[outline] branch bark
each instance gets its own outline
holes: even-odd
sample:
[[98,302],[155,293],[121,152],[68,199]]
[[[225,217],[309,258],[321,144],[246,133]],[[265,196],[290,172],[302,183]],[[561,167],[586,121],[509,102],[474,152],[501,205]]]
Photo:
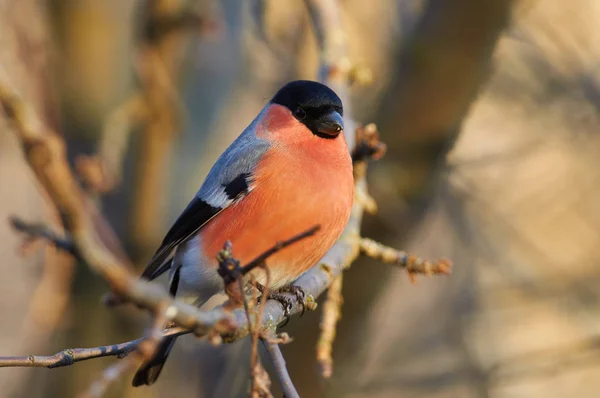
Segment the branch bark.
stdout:
[[268,338],[263,338],[262,341],[273,364],[278,378],[280,382],[283,393],[286,398],[300,398],[300,397],[294,386],[286,366],[286,363],[278,343]]
[[330,378],[333,372],[332,346],[335,339],[337,324],[341,316],[341,307],[343,303],[342,289],[343,285],[343,274],[340,274],[329,287],[327,299],[323,307],[323,313],[320,325],[320,335],[317,344],[317,351],[316,356],[320,366],[321,374],[324,378]]
[[[172,306],[175,322],[202,334],[215,327],[217,331],[225,332],[230,331],[233,326],[224,310],[201,314],[196,308],[173,300],[164,287],[139,280],[129,270],[131,266],[118,249],[111,249],[106,243],[118,242],[108,224],[86,197],[73,175],[66,160],[64,142],[53,132],[42,134],[43,128],[40,122],[14,91],[7,82],[0,82],[0,103],[13,125],[15,132],[20,140],[28,162],[43,187],[61,215],[79,257],[95,272],[103,277],[117,295],[129,300],[146,309],[153,310],[163,305]],[[98,224],[103,227],[99,232]]]

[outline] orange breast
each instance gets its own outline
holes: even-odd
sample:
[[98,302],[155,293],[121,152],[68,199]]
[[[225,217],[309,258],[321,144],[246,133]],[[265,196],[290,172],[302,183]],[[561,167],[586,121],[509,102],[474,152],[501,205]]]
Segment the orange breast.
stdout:
[[[306,139],[288,146],[284,145],[269,150],[256,168],[254,188],[248,195],[238,202],[233,204],[208,223],[200,232],[203,253],[212,266],[216,266],[215,256],[226,240],[232,241],[234,256],[244,264],[269,248],[278,241],[285,240],[318,224],[322,227],[314,236],[305,239],[273,255],[267,262],[272,274],[271,286],[275,288],[288,284],[316,263],[341,235],[349,217],[353,196],[352,164],[345,143],[342,139],[326,140],[309,134]],[[256,276],[263,284],[262,272],[257,272]]]

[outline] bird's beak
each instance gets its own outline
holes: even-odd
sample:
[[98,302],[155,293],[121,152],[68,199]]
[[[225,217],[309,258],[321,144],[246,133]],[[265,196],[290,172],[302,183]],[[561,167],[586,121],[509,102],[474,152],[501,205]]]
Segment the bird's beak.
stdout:
[[317,131],[321,134],[327,138],[332,138],[336,137],[342,132],[344,127],[343,120],[342,116],[336,111],[331,110],[331,112],[319,118],[317,122]]

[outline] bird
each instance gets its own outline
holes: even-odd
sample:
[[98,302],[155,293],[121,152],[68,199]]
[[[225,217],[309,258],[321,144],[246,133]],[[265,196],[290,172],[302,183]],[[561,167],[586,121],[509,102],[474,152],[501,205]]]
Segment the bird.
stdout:
[[[354,188],[351,156],[344,136],[343,103],[330,87],[316,81],[298,80],[285,84],[262,109],[258,115],[221,155],[213,166],[196,194],[171,227],[155,254],[141,275],[142,279],[153,280],[169,270],[169,293],[179,299],[201,307],[209,298],[224,291],[224,283],[218,272],[217,256],[226,241],[231,241],[235,258],[245,264],[275,244],[317,225],[321,226],[316,233],[271,256],[267,262],[270,272],[269,291],[275,291],[290,286],[301,275],[317,263],[340,237],[350,217]],[[142,365],[132,380],[133,386],[150,385],[156,381],[177,337],[166,337],[160,344],[153,357]],[[266,284],[264,273],[257,269],[254,278],[260,284]]]

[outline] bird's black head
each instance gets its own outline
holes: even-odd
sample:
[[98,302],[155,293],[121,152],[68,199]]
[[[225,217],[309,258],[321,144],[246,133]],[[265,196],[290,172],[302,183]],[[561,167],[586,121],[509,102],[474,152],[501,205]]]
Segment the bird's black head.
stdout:
[[320,137],[329,139],[336,138],[343,130],[343,107],[340,99],[333,90],[322,84],[314,81],[299,80],[288,83],[278,91],[271,101],[273,103],[285,106],[291,111],[294,117],[308,127],[312,133]]

